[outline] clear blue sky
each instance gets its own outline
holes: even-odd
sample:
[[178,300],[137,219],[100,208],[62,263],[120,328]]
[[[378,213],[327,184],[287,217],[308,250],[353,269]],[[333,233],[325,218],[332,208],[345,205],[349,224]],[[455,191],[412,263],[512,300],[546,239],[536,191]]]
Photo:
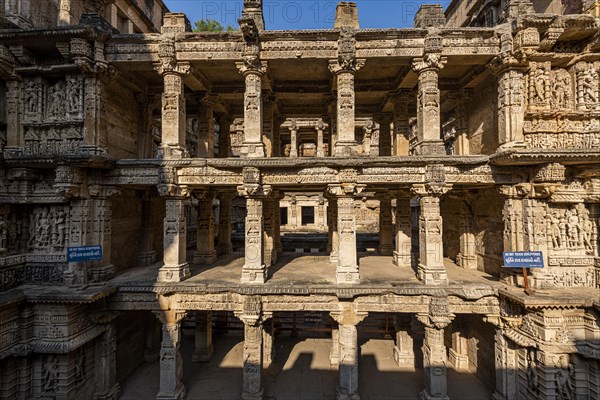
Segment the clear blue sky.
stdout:
[[[332,28],[337,1],[329,0],[298,0],[294,1],[278,0],[263,0],[266,29],[311,29]],[[387,28],[412,27],[414,15],[421,3],[436,3],[436,1],[378,0],[357,0],[360,28]],[[244,0],[162,0],[172,12],[184,12],[192,23],[197,20],[206,18],[218,20],[224,26],[231,25],[237,28],[237,18],[240,16]],[[437,1],[445,7],[449,4],[450,0]]]

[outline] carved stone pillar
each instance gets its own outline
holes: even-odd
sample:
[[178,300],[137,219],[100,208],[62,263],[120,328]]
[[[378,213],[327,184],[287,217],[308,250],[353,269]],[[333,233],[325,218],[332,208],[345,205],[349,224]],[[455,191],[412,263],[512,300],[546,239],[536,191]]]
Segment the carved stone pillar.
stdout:
[[263,367],[268,368],[271,364],[275,356],[274,337],[274,321],[271,316],[268,320],[266,314],[263,317],[264,322],[263,325]]
[[96,340],[96,353],[94,369],[95,375],[95,388],[94,398],[101,400],[110,400],[119,399],[121,392],[121,388],[117,380],[116,372],[117,368],[116,355],[117,346],[116,339],[116,329],[113,322],[117,314],[107,313],[102,313],[98,314],[93,314],[90,316],[93,321],[104,326],[105,330],[103,334]]
[[356,232],[354,200],[354,196],[360,193],[364,189],[364,185],[350,184],[343,184],[341,185],[328,185],[328,191],[337,198],[337,227],[339,239],[338,264],[336,270],[336,282],[339,284],[356,284],[360,283],[359,271],[357,259]]
[[497,328],[495,335],[495,361],[496,383],[496,389],[493,395],[493,400],[517,400],[517,363],[515,344],[505,337],[502,328]]
[[426,284],[437,285],[443,285],[448,283],[448,277],[443,262],[443,231],[442,218],[440,212],[439,197],[450,189],[450,185],[425,184],[427,185],[414,185],[412,191],[419,196],[420,209],[419,226],[419,253],[418,278]]
[[443,142],[441,139],[441,125],[440,92],[438,86],[438,74],[446,62],[446,58],[436,53],[426,53],[424,57],[413,60],[412,67],[414,71],[418,73],[419,77],[417,104],[417,141],[415,151],[415,155],[441,155],[445,154],[445,150]]
[[384,156],[391,156],[392,154],[391,126],[392,116],[390,113],[384,113],[377,116],[378,121],[380,126],[379,145],[379,155]]
[[406,367],[415,368],[415,356],[413,348],[413,338],[411,335],[411,316],[404,314],[397,314],[395,327],[396,331],[395,340],[395,344],[393,351],[394,358],[398,365],[402,367]]
[[216,253],[214,243],[214,214],[213,207],[214,193],[206,190],[202,191],[197,191],[196,196],[198,197],[197,216],[197,246],[193,258],[193,263],[209,265],[216,261]]
[[263,119],[262,98],[262,78],[267,68],[267,63],[259,61],[250,66],[246,63],[236,63],[237,67],[243,75],[245,79],[244,112],[244,137],[241,151],[241,155],[245,157],[266,157],[266,147],[262,140]]
[[231,117],[227,115],[222,115],[218,117],[219,132],[218,155],[219,158],[226,158],[230,156],[230,146],[231,148],[230,139],[230,128],[232,121]]
[[401,267],[411,267],[411,250],[412,246],[411,231],[412,229],[411,216],[410,197],[399,197],[396,198],[396,226],[395,249],[393,253],[393,263]]
[[408,108],[410,91],[406,90],[400,90],[392,96],[393,107],[394,139],[394,145],[393,154],[397,156],[407,156],[409,153],[409,143],[408,139],[409,129],[409,121]]
[[469,123],[469,116],[470,112],[469,108],[472,95],[472,89],[462,89],[459,93],[459,101],[457,107],[457,115],[458,129],[456,134],[455,151],[456,155],[470,155]]
[[263,257],[266,269],[268,269],[276,260],[274,241],[275,232],[274,207],[275,202],[274,198],[271,196],[263,199],[263,228],[264,226],[263,235]]
[[359,313],[344,305],[344,310],[337,312],[332,312],[331,315],[338,323],[339,357],[339,385],[337,391],[337,400],[359,400],[358,389],[358,357],[357,326],[367,315],[367,313]]
[[339,329],[340,328],[336,327],[332,329],[332,342],[330,352],[330,364],[333,365],[338,365],[339,363],[340,350],[339,335]]
[[162,115],[161,144],[159,150],[159,156],[165,158],[184,158],[189,156],[185,148],[186,124],[186,117],[185,102],[183,78],[190,72],[190,67],[189,63],[177,62],[176,57],[176,53],[174,40],[163,40],[159,45],[159,51],[160,63],[156,64],[155,69],[163,75],[164,88],[162,99]]
[[217,255],[226,255],[231,253],[233,249],[231,238],[232,229],[231,220],[232,200],[234,196],[234,193],[226,192],[219,192],[219,221],[218,236]]
[[105,281],[113,277],[114,273],[114,266],[111,261],[111,242],[112,236],[111,232],[112,224],[112,201],[110,197],[120,192],[116,188],[94,185],[88,185],[89,194],[93,197],[92,205],[92,227],[91,237],[92,243],[99,244],[102,246],[102,260],[91,261],[92,282],[98,282]]
[[380,243],[379,250],[380,255],[392,255],[394,248],[393,242],[392,221],[391,199],[388,194],[385,194],[380,197],[379,234]]
[[357,154],[357,144],[355,136],[355,104],[354,75],[365,63],[365,59],[356,59],[356,51],[355,28],[348,26],[341,26],[340,31],[340,37],[338,41],[338,59],[329,61],[329,67],[332,73],[335,75],[337,87],[337,110],[336,114],[337,120],[336,126],[337,130],[337,139],[334,152],[335,156],[352,156]]
[[214,347],[212,337],[212,311],[201,311],[196,313],[195,318],[195,349],[192,355],[192,362],[206,362],[210,361],[214,353]]
[[339,244],[338,221],[338,214],[337,199],[334,197],[330,197],[328,203],[328,247],[328,252],[330,253],[329,260],[330,263],[337,264],[339,260],[338,256],[339,254]]
[[262,139],[265,146],[266,157],[273,157],[275,152],[273,147],[274,141],[274,111],[275,97],[269,92],[262,92],[263,110],[263,126]]
[[324,147],[324,136],[323,138],[325,126],[322,118],[319,118],[316,125],[317,137],[317,151],[316,156],[319,157],[323,157],[325,156]]
[[474,226],[473,216],[469,205],[464,201],[461,206],[459,224],[459,228],[460,240],[459,238],[460,252],[456,258],[457,264],[463,268],[468,269],[477,269],[477,261],[476,246]]
[[[21,121],[22,117],[22,106],[21,102],[22,98],[22,83],[18,80],[14,79],[6,81],[6,87],[7,91],[6,96],[6,129],[7,141],[6,146],[12,148],[19,148],[23,146],[23,141],[24,139]],[[41,108],[41,105],[39,101],[36,104],[38,112]],[[8,48],[4,52],[9,53]]]
[[215,130],[213,110],[215,104],[216,98],[205,93],[199,96],[200,110],[198,117],[198,147],[197,156],[203,158],[214,158],[215,136]]
[[263,382],[262,378],[263,366],[263,330],[262,305],[258,296],[248,296],[244,301],[244,309],[241,313],[236,314],[244,324],[243,370],[243,383],[242,400],[262,400],[263,396]]
[[429,306],[430,312],[428,315],[418,315],[418,319],[424,324],[424,331],[425,335],[422,349],[423,353],[423,360],[425,387],[420,395],[420,399],[425,400],[439,399],[442,400],[449,400],[447,393],[446,363],[447,359],[446,354],[446,348],[444,344],[444,328],[450,323],[453,316],[449,311],[448,298],[437,298],[432,298]]
[[138,256],[138,261],[140,265],[145,266],[150,265],[156,262],[157,253],[154,249],[153,241],[154,237],[153,235],[154,231],[153,201],[154,197],[148,192],[144,192],[142,199],[142,214],[141,225],[142,223],[140,241],[140,252]]
[[491,70],[495,72],[498,77],[498,142],[501,147],[524,147],[523,127],[524,123],[525,101],[526,92],[525,83],[524,66],[518,65],[514,59],[506,59],[502,57],[498,57],[490,63]]
[[295,119],[291,119],[291,124],[289,128],[290,132],[290,153],[289,157],[294,158],[298,157],[298,151],[297,134],[298,128]]
[[237,188],[240,195],[246,197],[247,212],[245,222],[245,261],[242,271],[241,283],[248,283],[261,284],[266,281],[267,275],[267,270],[264,261],[264,223],[263,202],[265,197],[271,195],[271,187],[268,185],[260,185],[260,172],[257,168],[247,167],[243,170],[244,185]]
[[456,370],[463,371],[469,371],[469,361],[466,336],[464,336],[463,327],[461,326],[456,326],[456,322],[452,325],[456,331],[452,332],[451,347],[448,351],[449,356],[449,360]]
[[190,276],[189,264],[186,259],[186,231],[185,200],[189,197],[190,191],[186,186],[177,186],[170,184],[160,185],[159,186],[159,191],[162,196],[166,197],[165,203],[166,211],[164,222],[163,246],[164,244],[163,261],[164,265],[159,269],[158,282],[178,282],[184,280]]
[[157,396],[157,400],[181,400],[185,399],[186,391],[182,381],[183,373],[183,361],[180,350],[181,340],[181,322],[185,315],[185,312],[178,312],[171,310],[163,310],[153,312],[162,323],[162,342],[160,354],[160,379],[159,392]]

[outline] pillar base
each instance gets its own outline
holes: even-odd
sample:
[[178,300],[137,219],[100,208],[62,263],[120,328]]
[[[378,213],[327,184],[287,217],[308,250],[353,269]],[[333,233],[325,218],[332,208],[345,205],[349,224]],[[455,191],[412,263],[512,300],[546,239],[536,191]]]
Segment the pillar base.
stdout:
[[242,396],[242,400],[262,400],[263,398],[263,390],[259,391],[261,392],[255,393],[251,393],[243,392],[241,398]]
[[174,145],[164,144],[159,147],[157,151],[157,158],[188,158],[189,154],[186,149],[178,145]]
[[190,277],[191,275],[188,263],[177,265],[163,265],[159,270],[157,281],[160,282],[180,282]]
[[241,157],[253,158],[266,157],[266,147],[264,143],[260,142],[252,143],[254,142],[244,142],[241,147],[240,154]]
[[217,259],[216,252],[214,251],[210,253],[200,253],[196,252],[193,256],[193,263],[198,264],[210,265],[214,263]]
[[138,257],[138,261],[140,265],[145,266],[151,265],[157,261],[157,252],[155,251],[150,251],[152,252],[148,252],[140,253]]
[[450,398],[446,395],[433,395],[429,394],[427,390],[425,388],[419,395],[419,400],[450,400]]
[[246,284],[263,284],[266,282],[267,274],[266,266],[263,264],[261,269],[251,269],[244,266],[242,269],[241,283]]
[[360,284],[360,277],[358,269],[358,265],[354,267],[338,267],[336,271],[336,284]]
[[465,269],[477,269],[477,256],[471,255],[473,256],[465,256],[459,253],[456,258],[456,264],[460,266]]
[[121,388],[119,383],[117,383],[109,390],[105,392],[97,393],[94,394],[94,400],[117,400],[120,398],[121,394]]
[[196,351],[195,350],[193,354],[192,355],[191,361],[194,363],[203,362],[209,362],[214,354],[214,345],[211,344],[208,348]]
[[398,366],[405,367],[409,367],[414,368],[415,366],[415,357],[413,353],[410,353],[404,352],[396,346],[394,346],[393,351],[393,355],[395,360],[398,365]]
[[389,244],[391,245],[383,245],[379,246],[379,254],[382,255],[390,256],[393,255],[393,249],[394,249],[393,245]]
[[423,141],[415,145],[415,155],[429,156],[436,155],[446,155],[446,152],[443,140],[432,140],[430,141]]
[[469,363],[468,356],[457,353],[454,349],[450,348],[449,351],[448,358],[451,363],[455,368],[457,370],[461,370],[465,371],[469,369]]
[[336,395],[336,399],[339,400],[360,400],[359,394],[358,393],[352,394],[343,393],[338,387],[338,389]]
[[418,279],[427,285],[447,285],[449,281],[448,282],[448,277],[444,267],[429,267],[419,264],[418,269]]
[[393,258],[393,263],[398,266],[401,267],[411,267],[411,258],[410,254],[408,255],[404,255],[394,250],[392,254]]
[[339,141],[335,143],[334,154],[335,157],[347,157],[356,156],[358,153],[358,145],[356,141],[349,141],[345,142]]
[[156,400],[185,400],[186,396],[186,390],[184,386],[180,385],[178,389],[176,391],[167,393],[163,392],[159,392],[157,395]]

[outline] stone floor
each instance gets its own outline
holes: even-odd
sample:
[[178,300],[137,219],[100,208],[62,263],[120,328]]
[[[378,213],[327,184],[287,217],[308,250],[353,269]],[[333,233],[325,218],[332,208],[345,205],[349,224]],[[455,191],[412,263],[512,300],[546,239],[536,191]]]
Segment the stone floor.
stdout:
[[[277,263],[269,268],[269,278],[266,285],[296,285],[300,284],[323,285],[335,285],[335,265],[330,263],[328,255],[324,253],[284,253],[280,258]],[[413,268],[399,267],[393,264],[391,256],[380,256],[375,253],[367,253],[359,258],[361,284],[390,286],[399,285],[422,285],[415,275]],[[230,286],[239,284],[244,260],[243,256],[239,254],[233,254],[226,257],[221,258],[211,266],[201,266],[190,263],[191,277],[184,282],[187,284],[200,284],[209,286]],[[457,267],[450,259],[443,259],[448,275],[450,284],[463,285],[504,286],[499,284],[496,277],[477,270],[467,270]],[[132,284],[132,282],[144,283],[155,282],[161,262],[145,267],[136,267],[121,274],[112,282]]]
[[[337,383],[337,367],[332,367],[329,362],[330,338],[276,337],[275,344],[277,354],[271,366],[264,371],[265,384],[264,398],[270,400],[334,400]],[[184,382],[188,393],[187,400],[235,400],[240,398],[242,385],[242,363],[243,339],[239,332],[215,337],[215,354],[208,364],[191,364],[193,337],[184,337],[182,349],[184,361]],[[416,400],[423,387],[422,369],[398,368],[392,354],[393,341],[389,340],[363,338],[359,366],[359,392],[362,400]],[[154,398],[158,390],[159,366],[156,362],[151,364],[143,364],[122,384],[123,394],[120,400],[146,400]],[[471,374],[448,369],[448,393],[451,399],[472,400],[490,399],[492,391]]]

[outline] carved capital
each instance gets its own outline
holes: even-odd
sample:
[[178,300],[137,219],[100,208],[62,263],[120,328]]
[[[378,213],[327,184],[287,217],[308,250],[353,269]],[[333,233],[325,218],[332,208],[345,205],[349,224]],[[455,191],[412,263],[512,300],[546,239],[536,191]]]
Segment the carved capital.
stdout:
[[247,197],[267,197],[271,195],[272,191],[272,185],[264,185],[256,183],[245,183],[242,185],[236,187],[237,191],[240,196]]
[[340,303],[340,310],[331,312],[330,314],[333,319],[341,325],[356,325],[363,321],[368,315],[368,312],[357,311],[352,304]]
[[187,311],[181,310],[174,310],[168,309],[170,310],[158,310],[152,311],[157,318],[159,319],[161,323],[171,325],[175,324],[179,324],[184,319],[187,314]]
[[449,192],[452,188],[452,184],[436,183],[428,183],[424,184],[416,184],[411,187],[411,191],[414,195],[423,196],[430,196],[439,197]]
[[363,184],[347,183],[343,183],[341,184],[329,184],[327,188],[328,194],[338,197],[347,197],[356,196],[360,194],[367,186]]
[[236,62],[235,64],[239,71],[244,77],[250,74],[254,74],[261,77],[267,72],[268,64],[266,61],[262,61],[257,57],[244,56],[244,61],[240,62]]
[[189,187],[185,185],[167,184],[158,184],[157,187],[160,196],[165,197],[169,197],[176,198],[185,199],[190,197],[192,191]]
[[448,59],[436,53],[429,53],[424,55],[424,57],[420,58],[413,59],[411,66],[414,71],[419,74],[424,71],[429,70],[435,70],[439,71],[444,67]]

